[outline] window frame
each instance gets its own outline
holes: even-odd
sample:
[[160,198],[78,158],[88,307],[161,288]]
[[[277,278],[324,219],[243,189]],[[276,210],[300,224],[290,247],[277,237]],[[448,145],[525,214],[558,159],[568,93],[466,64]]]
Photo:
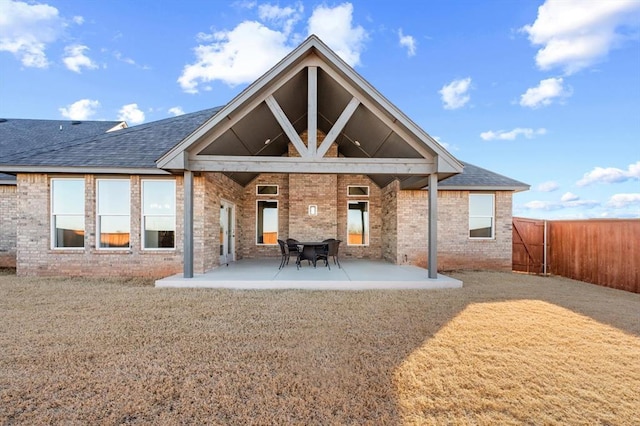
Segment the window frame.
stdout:
[[[467,233],[468,239],[477,240],[491,240],[495,239],[496,221],[496,200],[495,193],[470,193],[468,199],[469,197],[468,206],[468,231]],[[491,216],[481,215],[471,215],[471,208],[472,198],[481,196],[484,197],[491,197],[492,203],[492,211]],[[481,237],[471,236],[471,222],[472,218],[491,218],[491,236],[486,237],[486,236]]]
[[[368,185],[347,185],[347,197],[369,197],[370,193],[370,186]],[[366,188],[366,194],[353,194],[353,195],[349,193],[350,188]]]
[[[96,178],[95,190],[96,220],[95,224],[96,228],[95,232],[96,238],[95,248],[98,250],[113,251],[128,251],[132,249],[132,232],[131,219],[132,217],[131,212],[132,208],[131,203],[131,178]],[[116,215],[110,214],[100,214],[100,182],[103,181],[111,182],[114,181],[118,181],[127,182],[129,186],[128,196],[129,210],[127,215],[121,214]],[[101,216],[129,216],[129,244],[125,247],[101,247],[101,241],[102,229]]]
[[[166,179],[142,178],[140,185],[140,211],[141,217],[140,222],[141,246],[141,250],[146,251],[175,251],[177,248],[177,184],[175,179]],[[161,182],[165,183],[169,182],[173,183],[173,198],[174,202],[173,207],[173,215],[174,233],[174,243],[173,247],[159,247],[151,248],[145,247],[146,241],[146,217],[166,217],[171,215],[145,214],[144,192],[145,182]]]
[[[279,185],[275,184],[256,184],[256,195],[262,197],[274,196],[278,196],[279,194]],[[276,189],[276,193],[274,194],[263,194],[259,192],[259,187],[275,187]]]
[[[370,200],[366,199],[357,199],[355,200],[347,200],[347,221],[346,226],[347,242],[347,246],[356,247],[368,247],[370,244]],[[362,223],[364,228],[366,225],[366,229],[363,228],[363,232],[366,237],[366,243],[360,244],[351,244],[349,241],[349,205],[352,204],[356,204],[359,203],[366,203],[367,206],[366,210],[367,214],[367,218],[366,223]]]
[[[81,251],[85,250],[86,246],[86,181],[84,177],[79,178],[75,177],[59,178],[50,178],[49,198],[50,196],[50,248],[53,250],[68,250]],[[65,181],[82,181],[83,185],[82,196],[82,214],[56,214],[54,207],[54,189],[56,181],[60,182]],[[56,235],[56,216],[82,216],[83,224],[83,245],[80,247],[58,247],[56,244],[57,240]]]
[[[275,199],[257,199],[256,202],[255,225],[255,244],[258,246],[276,246],[278,245],[277,241],[279,237],[279,200]],[[277,212],[276,217],[276,240],[274,244],[266,243],[262,243],[258,242],[258,219],[259,203],[262,202],[272,202],[276,203],[276,208]]]

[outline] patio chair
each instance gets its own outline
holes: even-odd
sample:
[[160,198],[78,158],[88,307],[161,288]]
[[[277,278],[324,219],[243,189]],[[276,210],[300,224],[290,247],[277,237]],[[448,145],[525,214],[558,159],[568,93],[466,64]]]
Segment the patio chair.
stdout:
[[298,255],[300,250],[299,247],[300,242],[296,239],[288,238],[286,241],[288,248],[290,254],[294,254],[297,258],[297,254]]
[[[325,266],[326,266],[330,269],[329,260],[328,262],[329,254],[328,256],[329,250],[329,243],[321,245],[315,247],[316,262],[316,264],[318,260],[324,260],[325,262]],[[323,241],[323,243],[325,242],[327,241]]]
[[290,253],[287,247],[287,246],[283,240],[277,239],[279,240],[277,240],[281,250],[281,263],[280,261],[279,269],[283,268],[285,264],[288,264]]
[[339,262],[339,245],[341,242],[341,240],[339,240],[331,238],[331,239],[324,240],[328,245],[328,250],[327,257],[333,257],[334,263],[335,265],[336,263],[340,269],[342,267],[341,266]]

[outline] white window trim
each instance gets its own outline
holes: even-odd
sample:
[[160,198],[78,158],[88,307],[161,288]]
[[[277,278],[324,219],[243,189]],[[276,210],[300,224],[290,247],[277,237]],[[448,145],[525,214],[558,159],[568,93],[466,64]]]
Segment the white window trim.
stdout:
[[[473,240],[495,240],[496,220],[496,202],[495,193],[469,193],[469,202],[468,207],[469,211],[468,218],[468,224],[467,235],[468,239]],[[471,213],[471,200],[472,196],[492,196],[492,216],[472,216],[475,218],[483,218],[490,217],[492,220],[491,233],[491,237],[473,237],[470,235],[471,231],[470,227]]]
[[[347,228],[346,233],[347,231],[347,246],[356,247],[368,247],[370,244],[370,219],[371,221],[370,214],[370,201],[367,199],[357,199],[353,200],[347,200],[347,222],[346,224]],[[367,225],[366,233],[367,237],[367,244],[349,244],[349,218],[348,220],[349,212],[349,203],[359,203],[361,202],[367,203],[367,213],[369,213],[369,219],[366,225]]]
[[[55,232],[55,226],[56,222],[54,217],[60,215],[55,215],[54,208],[54,199],[53,194],[55,181],[83,181],[83,197],[84,203],[82,211],[84,212],[82,214],[86,220],[86,181],[84,177],[81,178],[50,178],[50,185],[49,193],[50,201],[50,249],[59,251],[66,250],[83,251],[86,247],[86,239],[83,237],[84,242],[82,247],[56,247],[55,244],[56,239]],[[85,219],[84,230],[84,234],[86,237],[86,221]]]
[[[256,200],[255,223],[255,230],[254,234],[255,240],[255,244],[258,246],[278,246],[277,239],[279,239],[279,212],[280,214],[279,207],[279,200],[269,199],[258,199]],[[258,205],[260,201],[267,202],[275,202],[277,206],[278,213],[277,218],[276,243],[272,244],[258,243],[258,236],[257,232],[258,228]]]
[[[347,197],[369,197],[370,193],[370,187],[367,185],[347,185]],[[349,188],[353,188],[351,187],[363,188],[367,188],[367,194],[365,195],[353,195],[349,194]]]
[[[279,194],[279,185],[275,184],[256,184],[256,195],[260,196],[261,197],[278,196]],[[258,188],[262,186],[262,187],[267,186],[275,186],[276,188],[276,193],[274,194],[260,194]]]
[[[96,179],[95,190],[95,207],[96,219],[95,223],[96,227],[96,232],[95,249],[103,251],[129,251],[132,247],[131,242],[132,238],[131,225],[131,179],[115,178],[105,178],[103,179]],[[99,199],[99,181],[125,181],[129,183],[129,213],[126,215],[108,215],[111,216],[129,216],[129,247],[101,247],[100,240],[101,242],[101,229]]]
[[[177,199],[176,195],[177,191],[177,182],[173,179],[141,179],[141,183],[140,188],[141,192],[140,197],[140,209],[141,217],[140,222],[141,246],[141,250],[154,252],[161,251],[161,252],[174,251],[177,249],[177,212],[176,214],[177,206]],[[170,248],[145,248],[145,217],[163,217],[168,215],[145,215],[144,210],[144,183],[149,181],[168,182],[173,182],[173,192],[174,206],[173,213],[175,230],[174,231],[174,247]]]

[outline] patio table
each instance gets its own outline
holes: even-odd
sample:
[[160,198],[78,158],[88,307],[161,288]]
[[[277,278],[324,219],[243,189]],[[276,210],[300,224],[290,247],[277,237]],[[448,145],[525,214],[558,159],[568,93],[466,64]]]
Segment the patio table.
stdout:
[[310,260],[315,268],[317,261],[317,249],[324,249],[328,246],[328,242],[298,242],[297,244],[300,248],[297,260],[296,261],[296,265],[299,269],[302,260]]

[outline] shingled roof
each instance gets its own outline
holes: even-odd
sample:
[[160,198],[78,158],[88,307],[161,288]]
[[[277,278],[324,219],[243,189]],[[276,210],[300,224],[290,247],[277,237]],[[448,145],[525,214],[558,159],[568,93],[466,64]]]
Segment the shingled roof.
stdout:
[[99,134],[105,133],[123,123],[122,121],[41,120],[35,119],[12,119],[0,118],[0,161],[4,162],[8,159],[20,154],[27,154],[36,150],[56,145],[67,145],[73,143],[74,141]]
[[[30,149],[19,150],[12,146],[12,133],[4,134],[0,124],[0,140],[7,138],[6,144],[9,148],[6,154],[3,146],[0,150],[0,171],[3,165],[25,166],[77,167],[88,168],[98,167],[121,168],[141,168],[158,169],[154,161],[200,126],[204,122],[219,111],[219,107],[130,127],[107,133],[98,129],[92,134],[82,137],[65,139],[58,137],[54,129],[48,131],[52,138],[45,135],[38,138],[38,143],[31,143]],[[25,129],[29,134],[34,133],[26,129],[31,123],[25,123]]]
[[522,191],[530,189],[529,185],[466,162],[460,161],[464,166],[463,173],[452,176],[443,180],[438,183],[439,188],[450,190],[503,190]]

